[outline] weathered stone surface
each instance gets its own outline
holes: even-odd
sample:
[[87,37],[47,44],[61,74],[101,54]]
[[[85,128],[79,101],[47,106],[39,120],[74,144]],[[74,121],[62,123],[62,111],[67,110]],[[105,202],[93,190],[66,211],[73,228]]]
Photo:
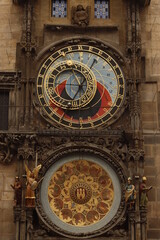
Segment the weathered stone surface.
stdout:
[[160,218],[151,218],[148,223],[150,228],[157,229],[155,228],[159,228],[160,224]]
[[5,0],[7,1],[1,1],[0,6],[0,19],[1,23],[0,28],[0,55],[4,57],[0,59],[0,70],[7,70],[5,69],[11,70],[15,69],[16,55],[16,43],[20,41],[20,34],[22,25],[22,21],[21,17],[23,12],[21,8],[18,6],[13,5],[12,1]]
[[148,239],[152,239],[159,240],[160,238],[160,230],[148,230],[147,235]]

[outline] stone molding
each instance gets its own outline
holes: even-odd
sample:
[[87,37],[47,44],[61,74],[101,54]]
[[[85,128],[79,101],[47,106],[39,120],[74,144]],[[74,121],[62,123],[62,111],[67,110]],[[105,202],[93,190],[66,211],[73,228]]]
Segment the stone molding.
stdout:
[[2,71],[4,72],[0,72],[0,88],[7,88],[15,85],[15,83],[19,85],[21,80],[21,74],[20,70],[19,72],[11,72],[7,71],[9,72]]
[[27,1],[25,0],[13,0],[13,3],[16,4],[23,4]]

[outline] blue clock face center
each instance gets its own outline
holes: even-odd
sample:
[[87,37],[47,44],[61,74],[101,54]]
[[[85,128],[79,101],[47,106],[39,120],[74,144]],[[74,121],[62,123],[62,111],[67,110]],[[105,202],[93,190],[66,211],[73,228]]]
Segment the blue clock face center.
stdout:
[[84,77],[80,72],[76,71],[75,70],[73,74],[72,71],[66,71],[64,72],[58,76],[57,82],[59,82],[59,79],[64,79],[66,78],[65,90],[68,95],[70,99],[75,100],[76,100],[82,97],[86,91],[87,89],[87,83]]

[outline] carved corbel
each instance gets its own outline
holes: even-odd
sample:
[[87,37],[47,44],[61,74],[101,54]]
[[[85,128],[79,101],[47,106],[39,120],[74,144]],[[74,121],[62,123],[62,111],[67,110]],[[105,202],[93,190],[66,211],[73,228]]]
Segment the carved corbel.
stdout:
[[0,137],[0,163],[10,163],[13,159],[13,158],[17,151],[17,147],[19,140],[20,142],[21,136],[22,135],[13,135],[5,134],[1,134]]
[[27,135],[25,138],[25,140],[23,146],[19,147],[17,156],[19,160],[30,160],[28,161],[35,159],[35,152],[36,140],[37,142],[36,137],[36,135]]
[[26,160],[30,160],[34,159],[35,156],[33,155],[35,155],[34,152],[33,148],[22,148],[24,147],[18,149],[18,155],[17,156],[19,160],[23,160],[21,159]]
[[133,162],[136,161],[144,161],[144,150],[140,149],[130,149],[128,155],[128,160],[133,161]]

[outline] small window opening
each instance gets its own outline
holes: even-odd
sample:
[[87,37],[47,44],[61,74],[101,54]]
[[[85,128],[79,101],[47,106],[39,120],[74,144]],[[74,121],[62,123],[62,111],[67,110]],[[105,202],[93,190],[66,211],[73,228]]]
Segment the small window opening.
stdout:
[[52,8],[52,14],[51,12],[52,17],[61,18],[65,18],[67,15],[67,0],[52,0],[52,6],[51,10]]
[[95,12],[95,18],[100,19],[105,19],[109,18],[109,0],[95,0],[94,11],[95,9],[94,14]]

